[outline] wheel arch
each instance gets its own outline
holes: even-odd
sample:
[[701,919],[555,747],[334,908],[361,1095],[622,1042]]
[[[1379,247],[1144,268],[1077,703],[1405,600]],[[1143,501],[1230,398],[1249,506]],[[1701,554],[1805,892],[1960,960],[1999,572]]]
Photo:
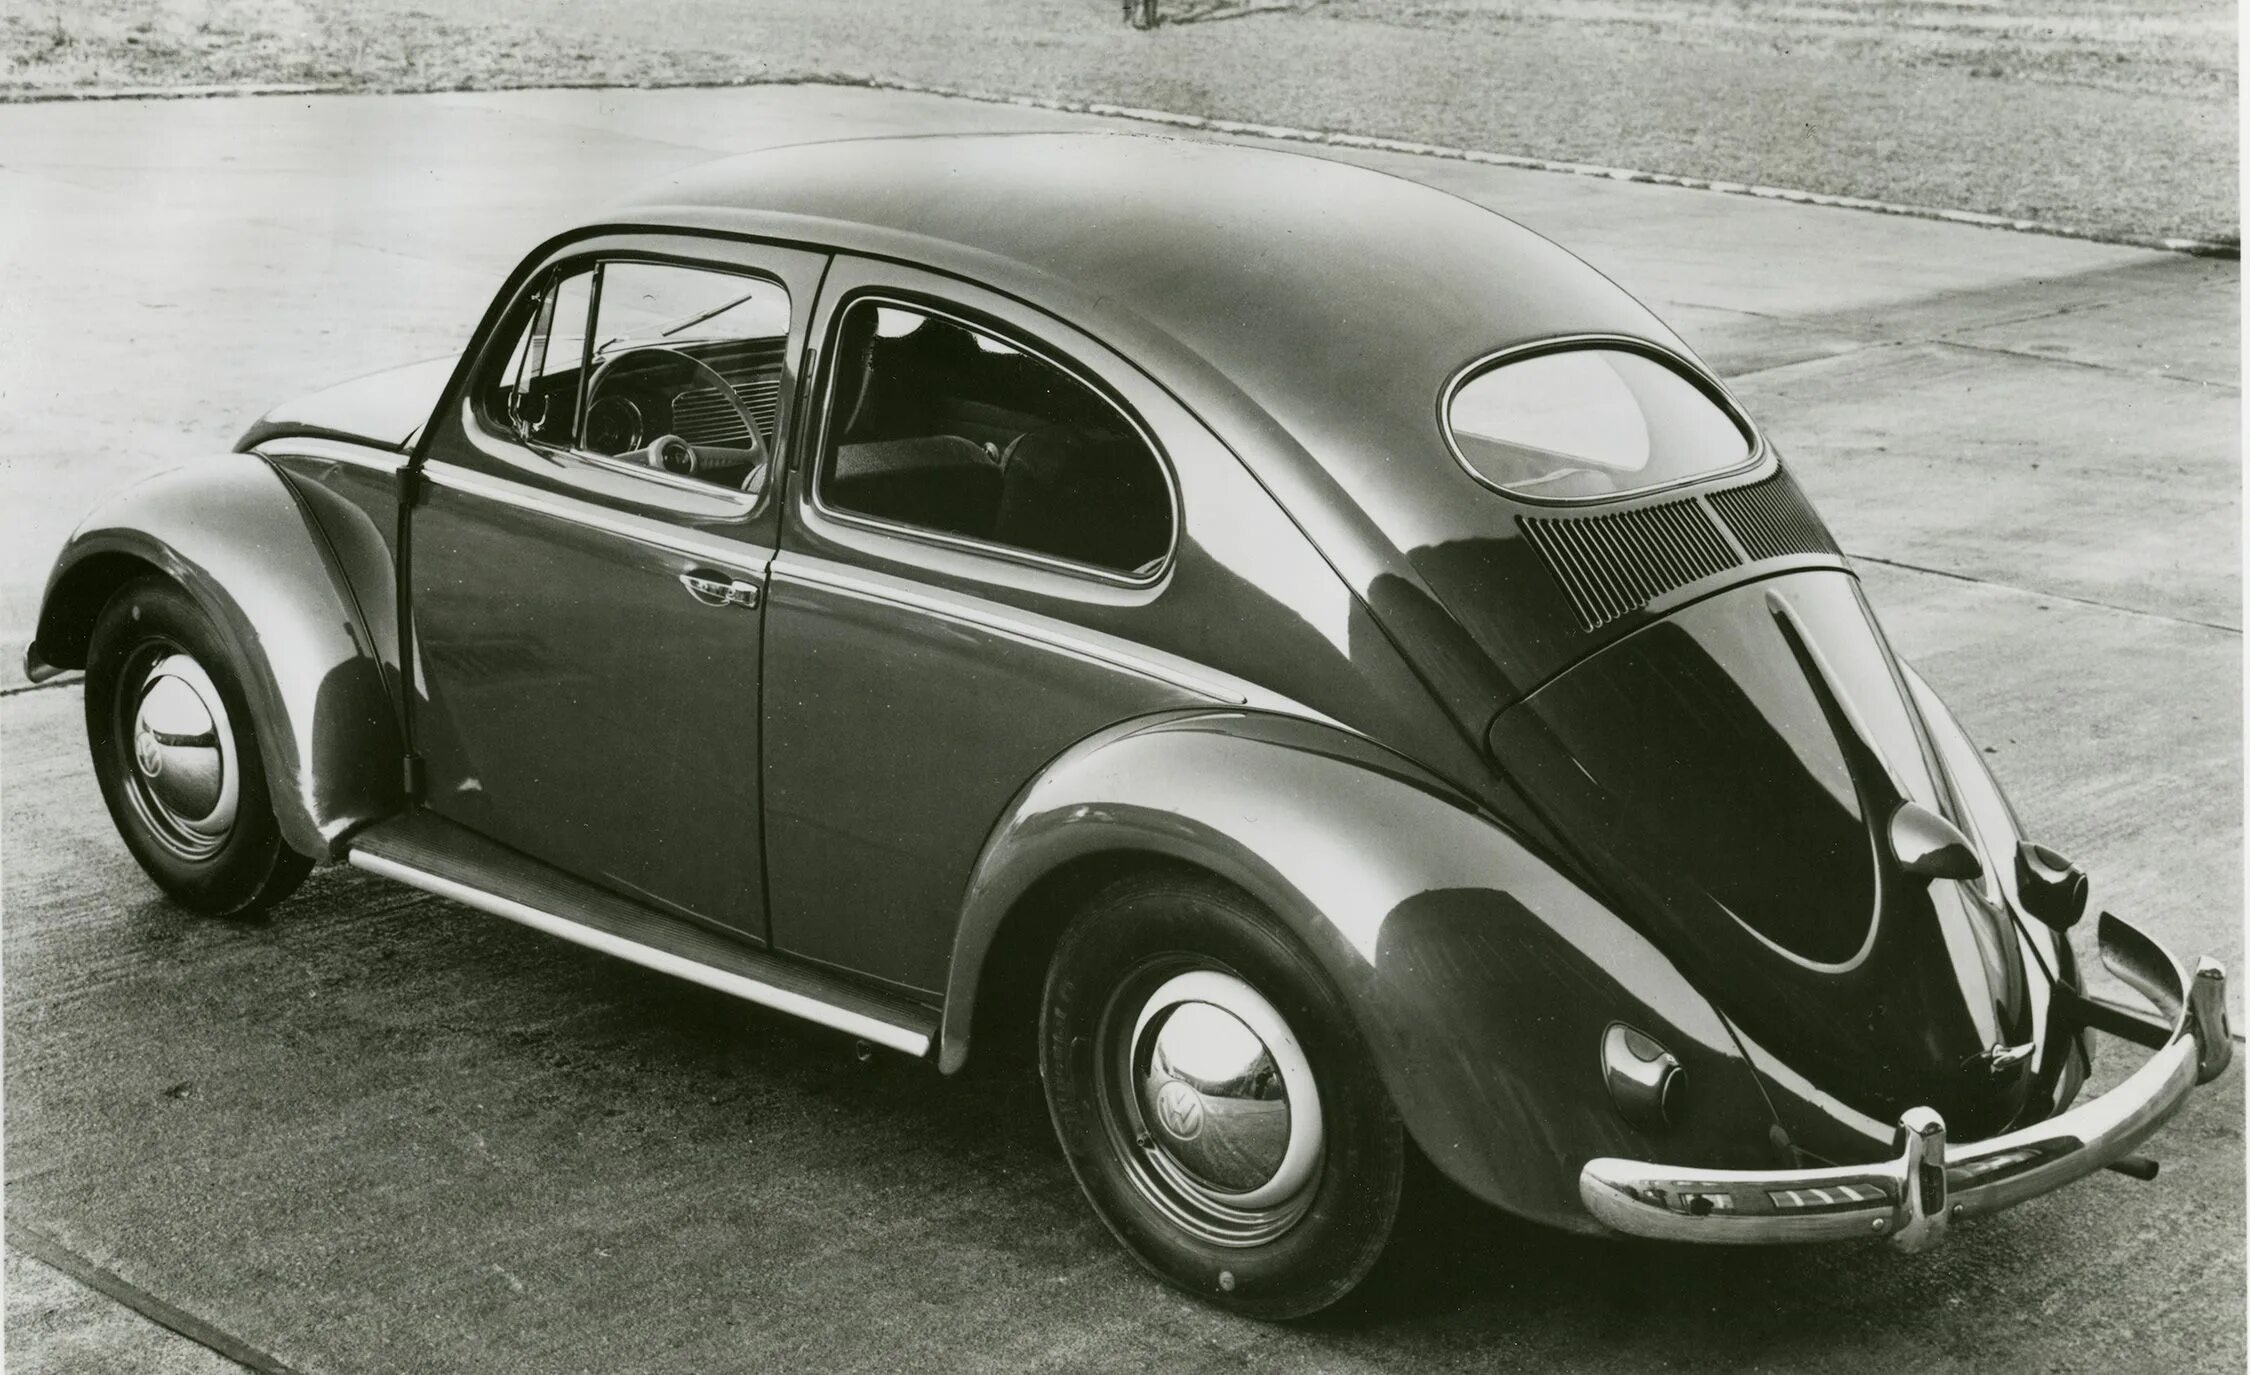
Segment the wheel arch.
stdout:
[[280,829],[292,850],[326,859],[350,830],[396,811],[402,802],[403,747],[395,696],[378,646],[321,533],[281,474],[256,455],[228,454],[156,475],[102,500],[69,536],[49,575],[26,668],[38,678],[85,665],[94,625],[111,598],[133,578],[153,574],[178,585],[212,621],[248,701],[252,727]]
[[138,552],[110,549],[92,551],[59,566],[45,593],[34,631],[32,672],[39,681],[65,670],[85,668],[93,628],[103,609],[121,587],[139,577],[151,575],[169,577],[162,565]]
[[[1143,865],[1193,869],[1242,891],[1280,919],[1341,991],[1409,1133],[1435,1166],[1471,1193],[1522,1217],[1579,1230],[1596,1230],[1576,1197],[1577,1170],[1596,1155],[1651,1158],[1678,1151],[1705,1165],[1771,1165],[1771,1111],[1722,1018],[1665,957],[1583,886],[1454,789],[1373,741],[1332,725],[1254,712],[1187,710],[1114,726],[1069,749],[1024,789],[991,835],[973,871],[956,936],[939,1039],[940,1069],[961,1069],[993,988],[1022,990],[1022,966],[1041,962],[1064,921],[1101,883]],[[1597,1062],[1602,1033],[1613,1020],[1635,1025],[1681,1055],[1698,1081],[1695,1111],[1684,1125],[1654,1137],[1626,1123],[1610,1101]]]

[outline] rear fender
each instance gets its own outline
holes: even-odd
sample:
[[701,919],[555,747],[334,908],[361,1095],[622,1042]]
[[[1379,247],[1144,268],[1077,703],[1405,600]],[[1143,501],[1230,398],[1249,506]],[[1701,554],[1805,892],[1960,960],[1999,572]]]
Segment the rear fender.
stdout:
[[[1584,1161],[1604,1154],[1769,1166],[1777,1160],[1771,1112],[1725,1023],[1664,956],[1594,897],[1450,787],[1374,743],[1331,725],[1255,713],[1194,711],[1144,719],[1097,734],[1065,753],[1025,790],[985,846],[969,887],[951,964],[939,1064],[949,1072],[966,1060],[979,982],[1004,923],[1044,875],[1098,855],[1192,864],[1244,890],[1284,921],[1329,974],[1354,1014],[1407,1129],[1438,1168],[1471,1193],[1521,1216],[1580,1230],[1596,1230],[1578,1200],[1575,1180]],[[1624,1122],[1607,1097],[1599,1045],[1611,1022],[1627,1022],[1678,1055],[1692,1084],[1679,1125],[1647,1135]]]
[[161,473],[102,500],[69,537],[48,579],[30,658],[34,673],[84,667],[94,623],[111,594],[128,578],[153,569],[180,585],[209,616],[229,651],[246,696],[280,831],[291,848],[314,858],[330,857],[346,833],[402,806],[402,746],[397,709],[376,644],[320,532],[280,473],[258,456],[236,452]]

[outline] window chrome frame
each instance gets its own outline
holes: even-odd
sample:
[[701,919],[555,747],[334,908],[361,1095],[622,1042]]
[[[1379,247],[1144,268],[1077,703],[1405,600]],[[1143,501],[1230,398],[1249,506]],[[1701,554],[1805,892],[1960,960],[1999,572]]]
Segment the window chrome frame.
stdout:
[[[856,291],[844,297],[829,315],[828,328],[819,342],[819,426],[799,429],[816,437],[805,458],[804,505],[822,519],[1014,564],[1029,566],[1130,589],[1148,589],[1162,582],[1175,566],[1184,524],[1182,493],[1168,454],[1142,419],[1088,369],[1060,358],[1046,346],[1029,341],[1018,331],[908,293],[877,288]],[[889,306],[944,320],[992,338],[1060,372],[1119,414],[1153,459],[1165,485],[1170,526],[1164,550],[1146,574],[1130,573],[973,537],[912,525],[834,507],[822,498],[821,487],[832,457],[830,441],[835,419],[835,393],[840,367],[834,344],[846,313],[865,305]]]
[[[1736,477],[1768,464],[1774,455],[1762,431],[1723,384],[1681,352],[1647,339],[1609,333],[1579,333],[1548,337],[1483,354],[1457,369],[1438,392],[1436,415],[1443,442],[1457,465],[1480,485],[1508,499],[1541,506],[1571,507],[1640,499],[1698,484]],[[1671,370],[1717,405],[1748,442],[1746,458],[1727,467],[1619,491],[1587,496],[1543,496],[1522,492],[1491,480],[1469,463],[1455,437],[1450,411],[1460,390],[1480,377],[1502,367],[1544,355],[1591,350],[1609,350],[1639,355]]]
[[[759,515],[776,489],[783,433],[778,406],[774,440],[768,444],[768,479],[757,493],[620,461],[613,457],[529,436],[509,415],[494,412],[485,399],[495,361],[489,348],[478,357],[468,386],[469,414],[485,440],[513,444],[565,467],[556,477],[567,482],[568,464],[581,464],[703,498],[720,499],[736,509],[711,519],[731,524]],[[596,347],[595,336],[605,269],[611,262],[632,262],[748,279],[778,289],[793,316],[796,307],[788,287],[777,275],[747,267],[643,251],[607,251],[597,248],[586,254],[556,260],[535,274],[510,303],[491,339],[494,348],[511,333],[509,325],[526,307],[535,318],[551,290],[582,271],[592,276],[580,363],[580,378],[573,402],[573,433],[582,436],[589,399],[587,393]],[[504,371],[517,354],[519,340],[504,346],[498,366]],[[784,377],[789,373],[789,335],[782,335],[780,349]]]

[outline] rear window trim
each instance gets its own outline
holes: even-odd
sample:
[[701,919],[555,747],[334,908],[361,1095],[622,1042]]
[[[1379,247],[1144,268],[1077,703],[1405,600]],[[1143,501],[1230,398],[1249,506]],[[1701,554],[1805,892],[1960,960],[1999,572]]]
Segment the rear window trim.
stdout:
[[[1546,337],[1479,356],[1455,371],[1439,393],[1436,410],[1439,432],[1452,459],[1474,482],[1510,500],[1536,506],[1579,507],[1633,500],[1742,475],[1765,464],[1770,456],[1763,433],[1721,384],[1682,354],[1646,339],[1605,333],[1586,333]],[[1639,355],[1670,369],[1715,404],[1745,438],[1748,452],[1742,461],[1725,468],[1622,491],[1585,496],[1540,496],[1517,491],[1489,479],[1471,464],[1456,441],[1451,420],[1452,405],[1460,390],[1478,378],[1501,367],[1544,355],[1593,349],[1612,350]]]

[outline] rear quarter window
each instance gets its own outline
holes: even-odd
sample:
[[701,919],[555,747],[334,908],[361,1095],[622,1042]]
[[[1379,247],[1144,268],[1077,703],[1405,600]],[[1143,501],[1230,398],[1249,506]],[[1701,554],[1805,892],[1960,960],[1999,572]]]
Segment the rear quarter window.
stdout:
[[1446,434],[1457,458],[1478,480],[1506,493],[1535,500],[1585,500],[1619,496],[1725,472],[1750,462],[1756,446],[1748,431],[1706,387],[1655,356],[1620,347],[1580,346],[1502,359],[1469,374],[1452,388],[1443,407]]

